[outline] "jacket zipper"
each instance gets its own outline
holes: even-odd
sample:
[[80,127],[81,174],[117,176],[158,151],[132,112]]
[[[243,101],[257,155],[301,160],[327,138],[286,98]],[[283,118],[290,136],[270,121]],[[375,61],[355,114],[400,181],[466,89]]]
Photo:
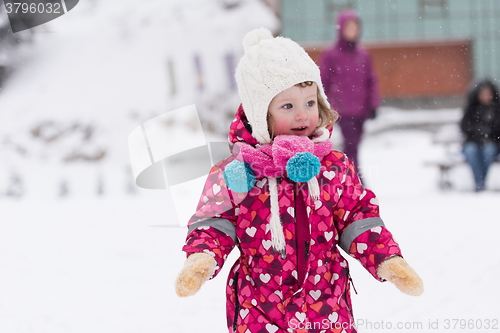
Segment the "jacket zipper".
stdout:
[[[346,281],[346,289],[344,295],[346,306],[353,319],[354,317],[353,312],[349,304],[348,299],[349,287],[349,281],[352,281],[350,275],[349,268],[346,268],[346,274],[347,272]],[[357,295],[357,292],[356,293]]]
[[305,259],[306,263],[308,261],[309,253],[310,241],[305,241]]
[[239,273],[236,273],[233,279],[233,284],[235,300],[235,310],[233,322],[233,332],[237,332],[237,321],[239,313],[240,307],[239,301],[238,298],[238,289],[237,285],[238,281],[238,277]]

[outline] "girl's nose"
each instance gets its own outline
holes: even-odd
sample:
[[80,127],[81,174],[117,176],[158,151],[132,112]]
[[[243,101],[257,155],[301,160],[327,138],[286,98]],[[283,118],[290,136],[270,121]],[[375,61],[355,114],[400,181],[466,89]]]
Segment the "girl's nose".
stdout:
[[304,108],[298,108],[295,115],[295,120],[303,120],[307,119],[307,113]]

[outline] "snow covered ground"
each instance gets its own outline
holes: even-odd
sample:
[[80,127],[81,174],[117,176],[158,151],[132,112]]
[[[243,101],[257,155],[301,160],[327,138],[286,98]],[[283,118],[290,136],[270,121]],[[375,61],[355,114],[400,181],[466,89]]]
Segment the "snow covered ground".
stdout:
[[[173,288],[174,279],[184,260],[181,250],[185,229],[165,227],[175,213],[166,191],[141,189],[134,195],[120,193],[74,198],[32,197],[20,200],[2,199],[0,204],[3,217],[0,227],[0,332],[225,332],[224,286],[227,270],[238,254],[234,251],[225,268],[217,278],[207,283],[196,297],[181,299],[175,296]],[[360,331],[375,332],[382,323],[422,323],[424,329],[404,331],[428,331],[429,322],[438,321],[442,329],[446,319],[498,319],[499,294],[498,279],[500,264],[496,254],[499,192],[489,191],[479,194],[469,191],[440,192],[435,185],[436,170],[423,167],[423,160],[433,149],[427,132],[401,132],[389,132],[376,136],[368,136],[363,143],[361,157],[378,171],[367,179],[380,198],[383,218],[400,243],[407,259],[425,280],[426,291],[422,297],[414,298],[400,294],[391,284],[379,284],[355,262],[351,264],[353,278],[358,294],[353,296],[356,318],[367,323],[360,326]],[[491,184],[499,188],[500,168],[496,167],[491,175]],[[453,175],[465,186],[468,169]]]
[[[175,213],[169,191],[140,189],[131,185],[132,177],[128,168],[127,135],[144,121],[175,108],[205,100],[197,97],[191,67],[181,61],[197,49],[215,62],[229,48],[237,51],[245,31],[262,25],[273,28],[277,23],[257,1],[244,1],[246,7],[224,12],[217,1],[142,1],[140,6],[130,0],[82,1],[73,11],[48,25],[45,33],[39,33],[32,54],[0,94],[0,314],[0,332],[24,333],[33,332],[121,332],[226,332],[224,287],[228,270],[238,253],[233,252],[222,272],[194,297],[180,299],[174,293],[173,282],[184,261],[181,250],[186,230],[173,227]],[[445,193],[437,188],[437,169],[423,166],[425,161],[441,157],[445,152],[433,142],[427,124],[454,123],[460,116],[460,110],[401,110],[383,107],[378,118],[367,125],[367,133],[360,152],[367,184],[378,194],[383,219],[401,245],[406,258],[424,279],[426,292],[418,299],[403,295],[388,283],[379,284],[356,262],[350,263],[357,294],[353,294],[354,309],[360,332],[380,332],[389,330],[409,332],[486,332],[487,319],[499,329],[500,261],[497,256],[498,206],[500,199],[500,165],[495,165],[488,180],[489,191],[477,194],[472,191],[472,176],[464,164],[452,172],[455,189]],[[188,87],[172,97],[164,63],[170,55],[179,61],[178,87]],[[97,162],[77,161],[70,164],[61,161],[76,152],[83,156],[92,156],[101,149],[106,150],[106,156]],[[224,71],[207,65],[206,87],[218,86],[210,71]],[[461,323],[452,320],[474,320],[475,327],[482,323],[482,329],[461,328]],[[6,195],[9,188],[23,195],[19,197]],[[43,130],[39,136],[32,135],[37,126]],[[23,180],[21,184],[12,181],[14,175]],[[85,140],[89,126],[93,134]]]

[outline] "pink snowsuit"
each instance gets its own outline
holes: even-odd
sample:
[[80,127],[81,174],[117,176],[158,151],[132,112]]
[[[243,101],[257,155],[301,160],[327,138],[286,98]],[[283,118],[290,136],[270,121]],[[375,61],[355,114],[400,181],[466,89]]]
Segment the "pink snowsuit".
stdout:
[[[246,333],[279,332],[344,332],[356,332],[350,298],[350,280],[348,264],[341,254],[339,247],[355,258],[378,280],[376,269],[383,260],[395,255],[401,255],[399,247],[379,217],[379,209],[374,193],[362,187],[350,161],[343,153],[333,150],[321,161],[321,171],[317,177],[320,188],[320,199],[315,201],[309,198],[307,183],[296,183],[287,178],[286,174],[278,179],[278,194],[279,210],[286,242],[286,255],[277,252],[272,246],[269,229],[270,201],[267,178],[257,179],[254,187],[247,193],[237,193],[228,188],[223,177],[224,167],[235,158],[230,156],[216,164],[210,171],[196,212],[189,222],[189,229],[184,250],[188,254],[203,252],[213,255],[218,264],[214,277],[219,271],[228,255],[236,245],[242,253],[230,271],[227,286],[227,324],[230,332]],[[258,143],[244,125],[246,119],[241,105],[230,128],[229,139],[231,144],[239,141],[254,145]]]

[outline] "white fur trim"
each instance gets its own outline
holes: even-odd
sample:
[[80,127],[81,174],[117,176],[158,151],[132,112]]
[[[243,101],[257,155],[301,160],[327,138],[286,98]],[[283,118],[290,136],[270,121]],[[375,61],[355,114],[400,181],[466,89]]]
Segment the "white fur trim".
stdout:
[[277,188],[277,183],[276,178],[272,177],[268,177],[269,183],[270,196],[271,210],[270,227],[272,238],[272,244],[275,249],[280,252],[284,251],[286,246],[282,224],[280,218],[278,197]]
[[328,129],[325,128],[327,127],[321,127],[316,130],[316,134],[320,134],[312,139],[313,142],[323,142],[327,140],[330,136],[330,133]]

